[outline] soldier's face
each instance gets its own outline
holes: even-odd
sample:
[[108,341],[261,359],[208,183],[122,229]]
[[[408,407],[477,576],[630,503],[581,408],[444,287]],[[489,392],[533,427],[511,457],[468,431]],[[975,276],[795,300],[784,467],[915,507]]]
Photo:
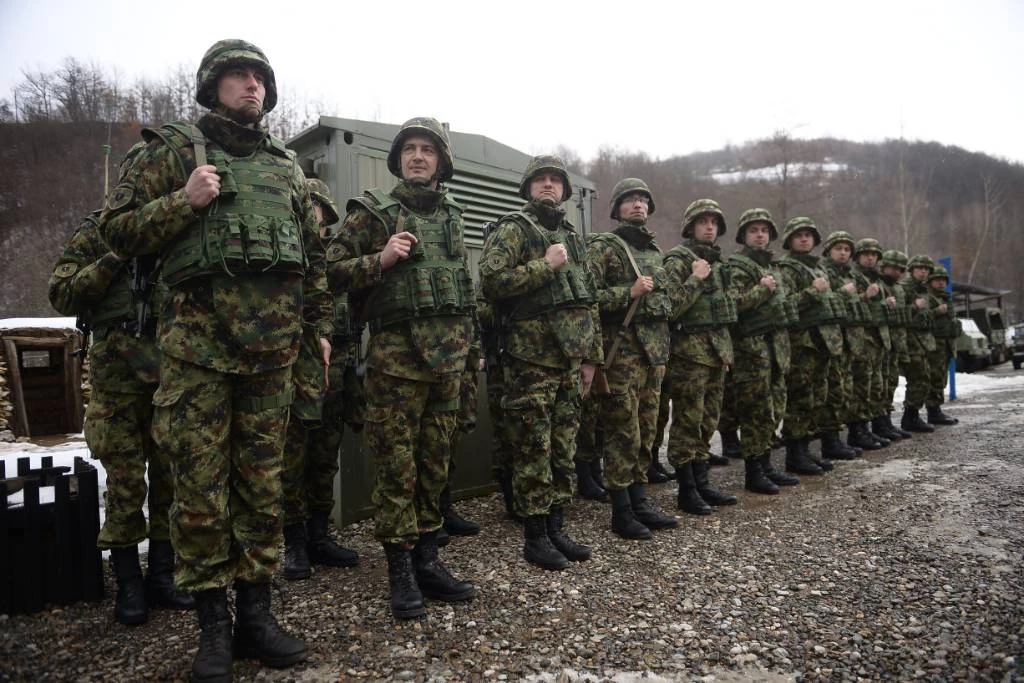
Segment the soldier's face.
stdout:
[[564,190],[564,184],[560,174],[553,172],[545,171],[534,176],[531,180],[529,186],[529,192],[531,200],[544,203],[557,205],[561,203]]
[[808,253],[813,249],[815,240],[813,232],[809,229],[805,228],[801,228],[790,238],[790,251],[797,253]]
[[947,278],[938,278],[929,281],[929,286],[934,290],[938,290],[943,291],[947,288],[948,282]]
[[419,136],[409,136],[404,142],[400,151],[401,172],[404,180],[429,183],[435,179],[439,163],[439,152],[434,142],[430,138]]
[[324,220],[323,209],[321,205],[318,201],[314,200],[312,203],[318,226],[322,227]]
[[844,242],[839,242],[831,247],[829,254],[829,258],[833,261],[840,264],[846,264],[850,259],[852,250],[849,244]]
[[715,215],[711,214],[702,214],[694,221],[693,230],[694,239],[699,242],[710,243],[714,242],[717,238],[718,234],[718,223]]
[[879,255],[874,252],[865,252],[857,255],[857,261],[860,266],[867,269],[874,269],[877,263]]
[[756,221],[746,226],[744,234],[744,242],[747,247],[758,250],[764,250],[771,240],[771,233],[769,224],[762,221]]
[[618,208],[618,213],[621,220],[633,222],[645,222],[648,216],[649,206],[649,199],[644,193],[636,192],[625,196],[620,201]]
[[894,279],[899,279],[903,274],[905,272],[904,269],[897,266],[889,265],[883,265],[882,268],[882,273],[887,277]]
[[253,122],[258,121],[262,113],[266,90],[262,72],[251,67],[239,65],[226,69],[217,82],[217,98],[219,103],[226,108],[231,117],[243,122]]
[[914,279],[919,282],[923,282],[930,272],[929,268],[925,266],[917,266],[911,269],[911,274]]

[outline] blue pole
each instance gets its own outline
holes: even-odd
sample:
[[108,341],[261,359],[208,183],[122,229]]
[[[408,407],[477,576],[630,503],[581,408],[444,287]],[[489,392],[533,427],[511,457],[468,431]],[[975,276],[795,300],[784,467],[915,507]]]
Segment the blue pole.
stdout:
[[[948,388],[949,400],[953,401],[957,400],[956,385],[956,357],[954,353],[953,357],[950,361],[948,371],[949,375]],[[950,275],[947,281],[946,290],[952,296],[953,271],[952,268],[952,257],[945,257],[937,260],[944,266]]]

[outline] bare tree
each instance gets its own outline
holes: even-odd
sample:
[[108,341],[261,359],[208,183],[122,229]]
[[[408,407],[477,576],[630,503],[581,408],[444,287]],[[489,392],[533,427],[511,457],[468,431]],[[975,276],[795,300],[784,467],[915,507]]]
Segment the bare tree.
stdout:
[[932,171],[930,166],[925,178],[920,184],[914,181],[907,172],[905,156],[906,142],[902,137],[899,142],[898,186],[900,209],[900,232],[902,239],[904,253],[910,254],[910,245],[916,242],[917,229],[915,223],[921,211],[928,206],[927,196],[929,187],[931,183]]
[[977,241],[971,261],[971,265],[968,274],[967,282],[971,284],[980,258],[983,253],[985,241],[994,224],[999,221],[1006,201],[1006,194],[1004,186],[991,173],[985,173],[981,175],[982,187],[982,220],[981,235]]

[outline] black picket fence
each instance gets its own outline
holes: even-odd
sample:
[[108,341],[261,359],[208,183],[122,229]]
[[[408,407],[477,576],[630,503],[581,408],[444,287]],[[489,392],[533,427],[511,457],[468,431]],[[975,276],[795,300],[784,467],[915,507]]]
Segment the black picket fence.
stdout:
[[[52,456],[42,456],[39,468],[32,469],[30,457],[18,457],[16,475],[8,479],[4,462],[0,462],[0,597],[0,613],[12,614],[40,612],[47,604],[65,605],[84,600],[100,600],[104,595],[101,554],[96,546],[99,524],[98,476],[96,468],[79,457],[75,457],[73,467],[54,467]],[[41,502],[41,490],[45,487],[53,487],[53,501]],[[8,498],[19,490],[23,491],[23,503],[12,503]]]

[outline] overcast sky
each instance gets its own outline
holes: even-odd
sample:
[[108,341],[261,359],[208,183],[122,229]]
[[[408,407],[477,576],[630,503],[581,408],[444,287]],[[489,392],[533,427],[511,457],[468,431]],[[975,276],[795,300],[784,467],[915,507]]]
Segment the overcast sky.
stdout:
[[663,158],[768,136],[785,129],[800,137],[832,136],[868,142],[901,137],[938,141],[1024,163],[1024,87],[1024,2],[989,0],[913,2],[898,0],[741,2],[729,0],[635,2],[501,1],[283,3],[258,1],[134,3],[112,1],[0,0],[0,98],[8,98],[25,70],[52,70],[66,55],[119,71],[126,83],[141,75],[160,80],[180,63],[194,71],[204,51],[218,38],[241,37],[256,43],[269,55],[283,93],[328,102],[334,115],[396,123],[416,115],[431,115],[449,123],[454,131],[482,134],[532,154],[563,144],[588,159],[603,145]]

